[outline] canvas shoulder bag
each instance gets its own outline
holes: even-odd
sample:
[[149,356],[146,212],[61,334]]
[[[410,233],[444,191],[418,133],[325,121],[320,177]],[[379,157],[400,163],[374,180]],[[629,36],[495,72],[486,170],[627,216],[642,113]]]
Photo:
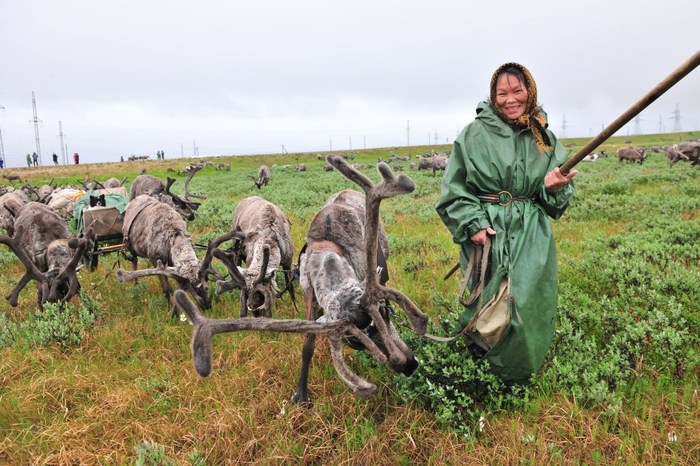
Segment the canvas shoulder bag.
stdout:
[[[478,304],[474,313],[462,332],[475,344],[487,352],[495,346],[511,325],[511,298],[509,276],[493,277],[489,284],[485,284],[485,278],[489,263],[491,244],[491,239],[487,236],[484,246],[476,245],[470,258],[460,291],[460,303],[467,307],[478,301]],[[471,280],[471,290],[467,296],[468,284]],[[494,284],[494,279],[498,281]]]

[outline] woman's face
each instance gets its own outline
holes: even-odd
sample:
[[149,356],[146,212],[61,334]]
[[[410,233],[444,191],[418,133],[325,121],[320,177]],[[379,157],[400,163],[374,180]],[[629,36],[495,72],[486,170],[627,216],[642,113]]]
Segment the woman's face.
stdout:
[[524,114],[526,107],[528,97],[528,93],[524,83],[520,81],[517,77],[511,74],[505,73],[498,78],[496,86],[496,106],[499,111],[511,120],[515,120]]

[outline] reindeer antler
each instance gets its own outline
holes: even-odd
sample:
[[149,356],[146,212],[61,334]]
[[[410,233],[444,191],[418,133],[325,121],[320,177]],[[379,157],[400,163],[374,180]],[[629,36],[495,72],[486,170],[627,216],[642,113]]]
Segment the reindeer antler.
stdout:
[[117,274],[118,281],[121,283],[132,280],[148,276],[159,275],[187,280],[185,278],[178,274],[175,267],[168,267],[164,266],[161,260],[158,260],[155,268],[145,269],[133,271],[127,271],[123,269],[118,269]]
[[12,250],[25,267],[26,271],[19,281],[15,286],[11,292],[6,298],[12,307],[16,307],[18,303],[18,296],[22,289],[33,279],[39,281],[46,291],[47,285],[47,279],[44,273],[39,270],[33,262],[23,247],[13,238],[5,236],[0,236],[0,243],[5,244]]
[[[298,319],[279,320],[261,317],[255,318],[212,319],[201,316],[197,308],[184,291],[178,289],[175,293],[175,303],[188,317],[193,326],[191,345],[195,369],[200,376],[207,377],[211,372],[211,341],[215,334],[242,331],[260,331],[327,335],[331,343],[332,360],[337,371],[342,380],[353,389],[354,393],[359,396],[372,396],[376,391],[376,386],[365,381],[353,373],[345,364],[342,354],[342,337],[349,332],[366,344],[371,341],[364,333],[348,321],[338,320],[330,322],[322,322]],[[381,364],[386,362],[384,355],[379,352],[375,355]]]
[[231,281],[225,281],[221,280],[217,281],[217,285],[216,294],[219,295],[237,288],[245,288],[245,278],[241,273],[236,263],[237,257],[235,253],[228,253],[218,248],[213,250],[213,255],[225,265],[231,276]]
[[189,197],[192,197],[200,199],[207,199],[207,197],[203,195],[199,194],[194,194],[189,192],[189,184],[191,180],[196,173],[204,167],[201,165],[193,164],[190,169],[185,182],[185,200],[189,201]]
[[167,180],[165,188],[165,193],[171,197],[174,201],[179,202],[190,207],[192,210],[197,210],[201,204],[201,203],[191,201],[182,198],[178,195],[170,191],[171,186],[177,181],[175,178],[167,177]]
[[206,280],[211,271],[211,263],[214,256],[214,251],[224,242],[235,239],[244,239],[244,234],[239,227],[213,240],[208,241],[207,251],[201,263],[200,274],[200,279]]

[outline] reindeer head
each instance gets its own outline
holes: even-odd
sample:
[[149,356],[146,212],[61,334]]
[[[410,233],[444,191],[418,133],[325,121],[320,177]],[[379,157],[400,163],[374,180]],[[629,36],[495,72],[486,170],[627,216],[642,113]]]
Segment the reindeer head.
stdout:
[[[230,279],[217,281],[217,295],[236,289],[240,289],[240,311],[241,317],[246,316],[248,311],[252,311],[254,316],[271,317],[274,302],[280,291],[277,286],[276,279],[276,266],[270,266],[271,255],[275,256],[272,261],[273,264],[280,264],[280,254],[279,247],[257,238],[257,233],[245,235],[237,225],[236,228],[219,239],[219,245],[224,237],[234,240],[234,246],[228,250],[216,249],[213,255],[219,259],[229,271]],[[245,242],[251,242],[250,253],[246,255],[247,268],[239,267],[241,257],[244,253]]]
[[195,218],[195,212],[201,204],[197,202],[187,201],[176,194],[171,192],[170,189],[172,185],[176,180],[176,179],[168,177],[164,192],[163,192],[158,195],[158,199],[174,208],[180,215],[188,221],[193,221]]
[[[12,238],[0,236],[0,243],[7,244],[26,268],[25,274],[6,299],[15,308],[18,303],[18,295],[30,280],[36,280],[38,284],[40,305],[49,302],[64,302],[69,300],[79,291],[79,284],[77,276],[77,265],[82,258],[88,242],[94,237],[92,230],[88,229],[83,238],[60,239],[52,241],[47,247],[43,257],[31,258],[17,237]],[[45,267],[46,273],[42,271]]]

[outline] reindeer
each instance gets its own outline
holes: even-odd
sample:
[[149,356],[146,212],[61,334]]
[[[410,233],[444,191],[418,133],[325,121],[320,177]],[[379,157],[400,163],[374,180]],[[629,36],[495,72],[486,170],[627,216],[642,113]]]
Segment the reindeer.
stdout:
[[269,182],[271,175],[270,168],[266,165],[261,165],[258,170],[258,176],[257,181],[253,176],[249,176],[253,181],[256,187],[259,189],[263,186],[267,186]]
[[[240,317],[246,317],[248,311],[252,311],[254,316],[272,317],[272,309],[275,299],[280,295],[275,278],[276,271],[281,265],[285,278],[285,291],[289,291],[295,305],[292,283],[293,275],[292,265],[294,257],[294,250],[291,235],[290,223],[281,209],[275,205],[258,196],[252,196],[242,200],[235,209],[231,237],[239,238],[234,248],[235,252],[226,256],[225,251],[218,250],[215,257],[221,258],[231,275],[231,281],[217,281],[217,295],[240,287]],[[241,261],[245,261],[247,268],[240,270]],[[223,242],[221,237],[217,242]]]
[[[213,272],[209,266],[211,262],[211,249],[207,249],[207,254],[202,262],[198,260],[185,222],[174,208],[147,195],[140,195],[128,203],[125,211],[122,230],[124,241],[130,253],[134,271],[129,272],[119,268],[117,275],[120,283],[145,276],[158,275],[161,283],[162,289],[169,306],[171,305],[172,290],[168,282],[168,276],[177,282],[178,289],[190,291],[201,307],[205,309],[211,308],[211,301],[209,297],[207,283],[208,275]],[[155,268],[136,271],[138,257],[147,258]],[[173,317],[177,309],[173,307]]]
[[162,180],[152,175],[139,175],[132,184],[130,194],[130,200],[134,200],[140,195],[145,194],[158,200],[172,207],[186,220],[191,221],[195,218],[194,212],[198,209],[201,204],[183,199],[169,190],[176,179],[168,177],[165,185]]
[[26,271],[24,275],[6,298],[12,307],[16,307],[18,303],[18,295],[30,280],[37,280],[38,300],[40,305],[49,302],[67,302],[79,291],[80,286],[78,281],[76,267],[83,256],[88,242],[93,238],[92,230],[88,229],[82,239],[75,238],[69,231],[65,221],[47,206],[37,202],[30,202],[19,209],[14,224],[14,233],[13,237],[0,236],[0,243],[5,244],[12,250],[25,267]]
[[665,149],[668,160],[669,159],[671,167],[680,160],[691,162],[692,166],[700,164],[700,142],[688,141],[687,142],[683,142],[670,146]]
[[9,181],[17,181],[21,182],[21,177],[18,175],[11,174],[7,173],[9,174],[2,174],[2,177],[8,180]]
[[626,161],[632,163],[637,163],[642,164],[646,157],[644,148],[637,148],[630,146],[623,146],[617,150],[618,162]]
[[247,330],[306,333],[302,354],[302,366],[296,391],[293,397],[294,402],[305,403],[309,401],[307,382],[310,362],[313,354],[316,335],[328,335],[334,365],[338,374],[357,396],[373,396],[377,387],[359,377],[346,366],[342,352],[342,341],[350,336],[356,346],[364,347],[380,362],[405,375],[409,375],[419,366],[411,351],[400,338],[390,320],[389,300],[398,303],[407,313],[416,332],[421,335],[426,331],[427,317],[411,300],[399,291],[380,285],[377,272],[378,238],[380,234],[379,208],[381,200],[412,192],[415,188],[413,181],[405,175],[394,176],[387,164],[380,163],[377,168],[383,179],[382,184],[374,185],[365,175],[350,167],[340,156],[328,155],[328,162],[349,179],[360,185],[365,192],[363,210],[358,197],[339,195],[316,215],[309,228],[306,251],[303,255],[301,273],[305,296],[307,320],[279,320],[263,318],[210,319],[201,315],[185,293],[177,291],[175,295],[177,305],[186,313],[193,324],[191,347],[196,370],[203,377],[211,373],[211,338],[220,333]]

